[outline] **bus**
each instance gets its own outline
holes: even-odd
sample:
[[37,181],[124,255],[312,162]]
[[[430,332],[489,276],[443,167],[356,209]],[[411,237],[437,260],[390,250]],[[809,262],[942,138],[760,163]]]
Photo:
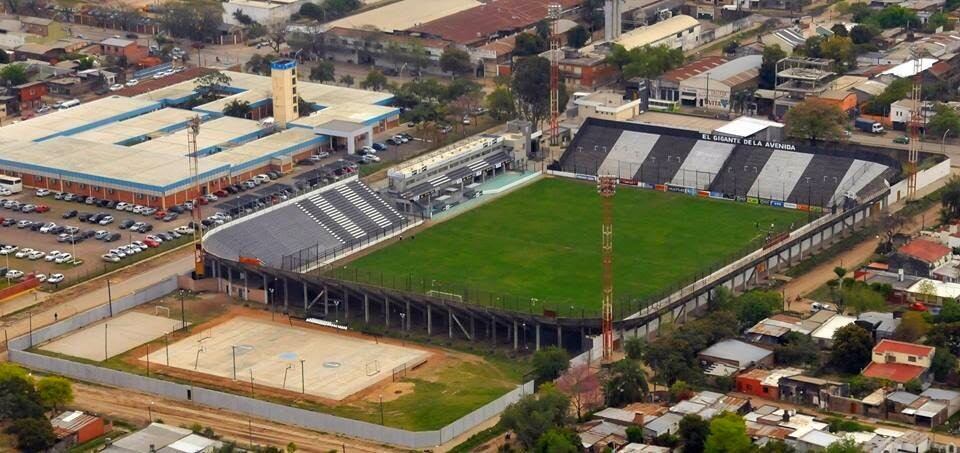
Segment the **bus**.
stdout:
[[22,192],[23,188],[21,178],[17,177],[10,176],[4,175],[0,175],[0,188],[6,189],[13,193],[17,193]]

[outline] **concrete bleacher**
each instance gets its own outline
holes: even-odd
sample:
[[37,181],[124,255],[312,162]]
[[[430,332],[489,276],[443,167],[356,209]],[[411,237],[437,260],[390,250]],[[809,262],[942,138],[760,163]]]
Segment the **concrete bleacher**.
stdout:
[[728,197],[753,197],[800,204],[835,206],[850,196],[857,197],[880,190],[899,173],[899,165],[884,154],[873,150],[855,148],[841,151],[803,147],[793,150],[729,143],[689,131],[629,122],[620,122],[590,118],[583,124],[558,163],[562,171],[584,174],[603,174],[641,181],[647,184],[666,184],[721,193]]
[[352,243],[375,239],[404,225],[406,219],[378,194],[359,181],[352,181],[300,196],[271,209],[241,218],[207,235],[204,239],[204,245],[211,253],[222,258],[233,259],[243,256],[259,258],[266,266],[281,267],[284,256],[293,255],[307,248],[313,248],[313,252],[319,254],[341,248]]

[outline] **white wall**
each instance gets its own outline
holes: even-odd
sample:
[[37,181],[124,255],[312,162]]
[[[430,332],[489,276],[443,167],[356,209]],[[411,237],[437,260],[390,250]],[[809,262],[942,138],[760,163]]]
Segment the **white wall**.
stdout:
[[298,13],[302,5],[308,2],[319,3],[317,0],[302,0],[283,5],[272,4],[267,8],[268,2],[265,1],[261,3],[263,6],[255,5],[237,4],[229,2],[223,4],[223,21],[228,24],[237,25],[242,25],[233,16],[236,10],[240,10],[245,14],[258,23],[266,25],[274,23],[289,21],[292,14]]

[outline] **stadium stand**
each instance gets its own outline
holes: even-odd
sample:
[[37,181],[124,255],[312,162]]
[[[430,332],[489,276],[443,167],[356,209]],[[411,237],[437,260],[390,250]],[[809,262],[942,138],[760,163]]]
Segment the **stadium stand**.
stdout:
[[241,256],[259,258],[266,266],[281,267],[283,257],[296,253],[308,247],[315,247],[320,252],[337,249],[347,245],[380,236],[405,224],[406,219],[380,196],[363,183],[353,180],[306,194],[280,204],[275,207],[239,219],[204,236],[204,248],[217,257],[236,260]]
[[551,168],[581,174],[608,174],[652,185],[666,184],[689,189],[708,190],[730,198],[756,197],[760,199],[823,206],[835,206],[860,196],[882,190],[890,180],[899,176],[899,163],[893,158],[875,149],[851,146],[828,148],[817,148],[796,144],[755,141],[746,143],[740,138],[705,135],[694,131],[642,124],[589,118],[580,129],[559,161]]

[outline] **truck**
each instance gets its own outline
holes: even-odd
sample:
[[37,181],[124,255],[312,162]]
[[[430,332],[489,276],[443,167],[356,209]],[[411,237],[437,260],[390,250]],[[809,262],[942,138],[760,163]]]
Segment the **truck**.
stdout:
[[869,119],[863,118],[855,118],[855,127],[860,130],[866,132],[875,134],[879,134],[884,132],[883,126],[878,122]]

